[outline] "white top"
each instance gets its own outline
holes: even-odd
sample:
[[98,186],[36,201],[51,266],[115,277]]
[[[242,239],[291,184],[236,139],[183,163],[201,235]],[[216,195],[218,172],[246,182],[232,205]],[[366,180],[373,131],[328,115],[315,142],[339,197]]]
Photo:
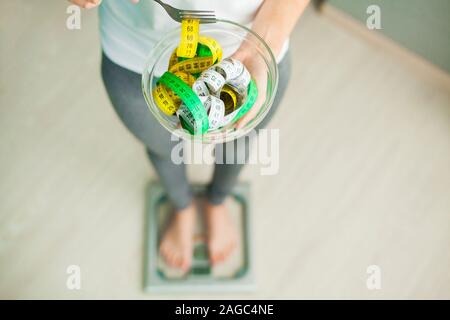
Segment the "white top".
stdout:
[[[152,0],[141,0],[137,5],[128,0],[103,0],[99,10],[101,42],[104,53],[115,63],[125,68],[142,74],[145,62],[153,46],[157,43],[167,30],[175,29],[179,24],[171,19],[160,5]],[[214,10],[216,17],[233,21],[243,25],[250,26],[263,0],[166,0],[165,2],[177,8],[185,9]],[[287,40],[280,54],[277,58],[278,62],[282,59],[288,48],[289,44]],[[217,38],[219,44],[221,39]]]

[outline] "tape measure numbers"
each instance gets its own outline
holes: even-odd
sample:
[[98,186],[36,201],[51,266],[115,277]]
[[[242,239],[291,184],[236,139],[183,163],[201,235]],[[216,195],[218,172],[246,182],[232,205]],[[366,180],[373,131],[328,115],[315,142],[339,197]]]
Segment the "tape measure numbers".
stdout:
[[181,35],[180,44],[177,50],[177,56],[187,58],[193,58],[196,54],[199,35],[199,20],[195,19],[183,19],[181,25]]
[[187,72],[193,74],[201,72],[207,69],[211,66],[213,65],[213,60],[212,56],[208,57],[197,57],[190,59],[178,62],[170,67],[169,71],[173,73],[179,71],[183,72]]
[[192,117],[189,119],[185,119],[188,123],[188,124],[195,134],[201,134],[205,133],[208,129],[208,116],[204,107],[202,103],[198,97],[190,87],[174,74],[166,71],[158,81],[158,83],[164,85],[170,89],[180,98],[182,102],[182,106],[185,106],[188,111],[188,115]]
[[212,55],[213,59],[213,63],[216,63],[222,60],[222,49],[218,42],[214,39],[210,37],[203,36],[199,36],[198,40],[200,44],[207,47],[210,51]]
[[[173,115],[177,111],[181,104],[181,99],[175,94],[173,90],[165,86],[158,84],[154,89],[152,93],[156,103],[163,112],[168,115]],[[194,84],[195,78],[190,74],[182,72],[176,72],[174,75],[176,76],[190,87]]]

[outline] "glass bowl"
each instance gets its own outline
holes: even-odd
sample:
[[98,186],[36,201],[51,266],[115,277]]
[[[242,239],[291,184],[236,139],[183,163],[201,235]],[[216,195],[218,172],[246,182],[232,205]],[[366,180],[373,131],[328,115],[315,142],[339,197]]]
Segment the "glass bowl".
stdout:
[[216,39],[223,48],[223,59],[232,55],[243,42],[250,52],[250,56],[258,67],[258,78],[253,78],[258,88],[259,95],[265,92],[265,98],[255,117],[240,129],[235,129],[233,122],[221,128],[207,132],[203,134],[193,135],[186,130],[180,128],[177,116],[169,116],[163,113],[155,103],[152,93],[158,79],[168,68],[168,63],[173,50],[179,45],[181,29],[180,27],[167,32],[151,51],[142,74],[142,89],[147,104],[150,110],[164,128],[173,134],[183,139],[200,141],[204,143],[222,143],[231,141],[245,135],[259,124],[268,113],[273,103],[278,84],[278,70],[276,61],[270,49],[263,39],[254,32],[246,27],[227,20],[218,20],[216,24],[200,24],[200,34]]

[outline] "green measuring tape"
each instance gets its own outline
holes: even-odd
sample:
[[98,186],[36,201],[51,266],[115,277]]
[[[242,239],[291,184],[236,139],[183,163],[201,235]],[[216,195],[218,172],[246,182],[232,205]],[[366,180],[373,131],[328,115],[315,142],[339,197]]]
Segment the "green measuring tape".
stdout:
[[[197,48],[197,54],[199,57],[203,57],[212,56],[212,53],[210,49],[205,45],[199,44]],[[215,63],[216,63],[216,61],[212,62]]]
[[157,82],[166,86],[172,90],[182,101],[186,107],[189,113],[189,119],[184,119],[183,123],[188,126],[188,131],[195,134],[203,134],[207,131],[209,126],[208,117],[207,113],[202,103],[198,97],[192,89],[185,83],[175,75],[170,72],[165,72]]
[[241,118],[244,114],[246,114],[249,110],[254,104],[258,95],[258,91],[257,86],[253,79],[252,79],[249,84],[247,98],[244,104],[240,107],[238,112],[234,118],[233,118],[232,122],[234,122]]

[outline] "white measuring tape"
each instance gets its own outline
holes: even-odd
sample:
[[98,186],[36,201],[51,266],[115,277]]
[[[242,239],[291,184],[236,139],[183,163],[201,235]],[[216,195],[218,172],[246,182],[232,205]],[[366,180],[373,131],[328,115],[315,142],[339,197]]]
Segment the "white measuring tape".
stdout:
[[[202,72],[198,79],[193,83],[192,88],[202,102],[208,114],[209,126],[208,131],[222,127],[230,123],[239,112],[247,97],[248,90],[251,79],[251,76],[246,67],[238,60],[231,58],[226,58],[217,64]],[[185,116],[186,109],[181,106],[177,114],[190,124],[192,120]],[[231,97],[226,100],[226,104],[220,97],[225,93]]]

